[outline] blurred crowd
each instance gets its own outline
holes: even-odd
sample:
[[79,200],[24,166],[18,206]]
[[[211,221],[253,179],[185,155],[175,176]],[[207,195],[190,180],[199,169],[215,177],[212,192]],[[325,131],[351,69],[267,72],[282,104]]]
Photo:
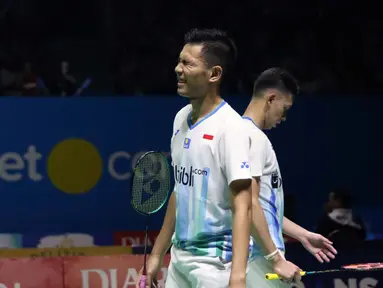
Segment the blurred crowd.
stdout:
[[300,81],[303,91],[310,93],[341,93],[354,95],[377,93],[383,82],[382,61],[382,25],[375,8],[368,1],[362,4],[352,2],[345,5],[337,1],[263,1],[249,2],[239,5],[236,1],[217,6],[216,2],[205,2],[201,5],[182,2],[176,4],[157,1],[140,1],[133,4],[128,1],[54,1],[3,0],[0,6],[0,60],[1,78],[0,89],[1,95],[41,95],[72,96],[76,94],[97,95],[175,94],[174,67],[181,47],[184,33],[192,27],[215,27],[227,30],[237,43],[239,56],[235,75],[230,80],[225,92],[232,94],[248,94],[254,77],[267,67],[282,66],[292,71]]

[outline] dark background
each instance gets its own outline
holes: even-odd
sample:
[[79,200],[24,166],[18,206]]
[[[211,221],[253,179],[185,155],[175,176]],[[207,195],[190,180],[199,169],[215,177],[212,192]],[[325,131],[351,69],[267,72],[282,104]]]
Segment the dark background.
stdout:
[[32,61],[36,73],[42,77],[53,95],[60,61],[65,60],[71,63],[72,72],[80,83],[89,75],[95,81],[83,94],[95,95],[174,94],[175,80],[173,69],[182,44],[183,34],[192,27],[215,27],[227,30],[237,43],[239,55],[236,77],[231,80],[227,93],[234,94],[247,93],[255,76],[265,69],[275,65],[289,68],[300,80],[304,91],[311,93],[328,93],[362,95],[379,93],[383,77],[381,69],[382,61],[382,23],[378,4],[371,1],[308,1],[251,1],[240,3],[234,2],[222,3],[202,1],[193,2],[129,1],[52,1],[2,0],[0,7],[0,55],[1,63],[19,72],[25,60]]

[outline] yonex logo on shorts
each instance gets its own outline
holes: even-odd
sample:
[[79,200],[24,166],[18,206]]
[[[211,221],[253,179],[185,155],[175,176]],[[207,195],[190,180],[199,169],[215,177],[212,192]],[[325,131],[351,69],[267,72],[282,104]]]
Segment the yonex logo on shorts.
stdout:
[[174,175],[175,181],[186,186],[190,186],[193,187],[194,185],[194,179],[195,175],[200,176],[207,176],[209,172],[205,169],[192,168],[194,167],[192,166],[188,168],[181,166],[175,165],[174,170]]

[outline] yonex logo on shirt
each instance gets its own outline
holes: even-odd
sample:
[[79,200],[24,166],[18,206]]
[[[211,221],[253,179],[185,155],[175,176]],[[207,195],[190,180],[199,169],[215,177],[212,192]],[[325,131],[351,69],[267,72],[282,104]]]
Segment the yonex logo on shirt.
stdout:
[[188,168],[181,166],[175,165],[174,170],[174,174],[175,181],[182,185],[194,187],[194,179],[195,175],[200,176],[198,175],[206,176],[208,175],[208,171],[204,169],[193,168],[193,165],[189,168]]
[[249,163],[245,161],[246,162],[242,162],[241,165],[242,170],[244,168],[249,168]]

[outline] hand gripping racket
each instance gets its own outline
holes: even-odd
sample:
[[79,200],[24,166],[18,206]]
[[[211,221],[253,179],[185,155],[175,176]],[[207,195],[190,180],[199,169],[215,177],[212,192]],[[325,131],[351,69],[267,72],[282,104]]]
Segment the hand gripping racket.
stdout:
[[149,220],[150,215],[160,210],[166,202],[170,189],[170,172],[167,158],[161,152],[149,151],[142,155],[135,164],[134,170],[134,174],[132,182],[132,198],[131,202],[133,207],[137,212],[146,216],[145,240],[143,273],[140,282],[140,288],[145,288],[146,284],[146,277],[147,273],[146,269],[147,251],[147,244]]
[[[383,263],[367,263],[363,264],[353,264],[341,266],[341,268],[339,269],[324,270],[316,271],[301,271],[300,274],[301,276],[319,274],[337,272],[343,272],[348,271],[355,272],[370,271],[383,270]],[[276,274],[274,273],[268,273],[264,277],[268,280],[276,280],[281,278]]]

